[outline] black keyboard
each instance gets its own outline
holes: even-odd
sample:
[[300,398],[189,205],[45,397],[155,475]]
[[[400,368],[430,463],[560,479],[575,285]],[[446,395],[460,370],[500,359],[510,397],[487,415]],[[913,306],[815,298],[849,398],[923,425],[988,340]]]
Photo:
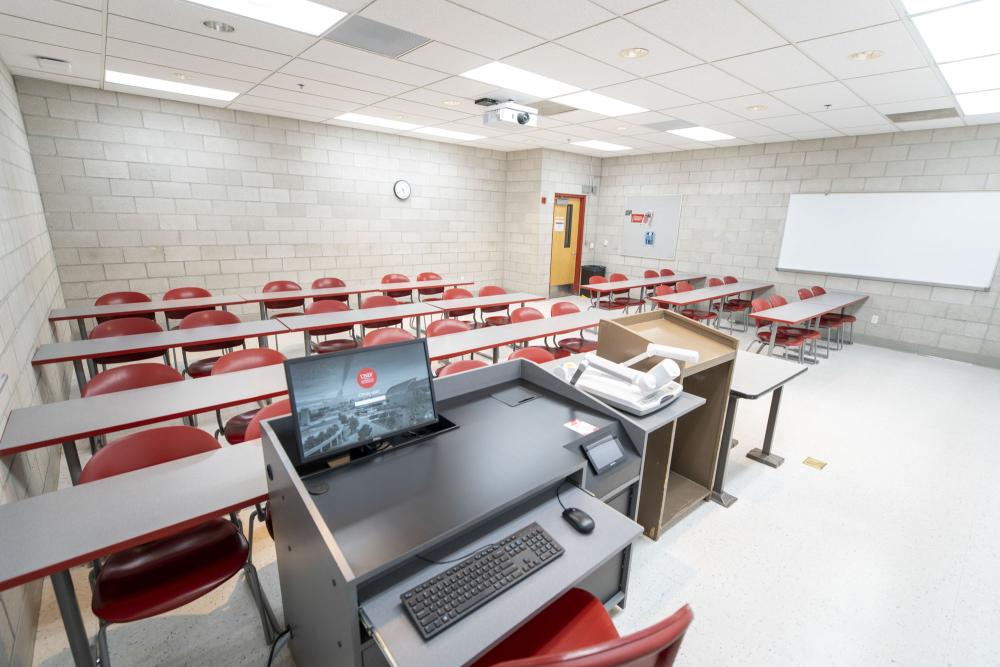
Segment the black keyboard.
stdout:
[[480,550],[444,572],[403,593],[400,600],[425,641],[449,628],[481,606],[540,569],[564,553],[564,549],[535,522],[504,539]]

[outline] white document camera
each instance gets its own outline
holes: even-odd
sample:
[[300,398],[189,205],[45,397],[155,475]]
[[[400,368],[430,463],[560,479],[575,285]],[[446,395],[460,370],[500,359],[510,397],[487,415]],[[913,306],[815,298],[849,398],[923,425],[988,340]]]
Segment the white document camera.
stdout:
[[[699,358],[697,351],[650,343],[645,352],[619,364],[589,353],[577,364],[570,362],[558,368],[555,374],[571,384],[617,408],[636,415],[643,416],[668,405],[680,395],[683,389],[681,384],[675,381],[681,374],[681,369],[675,360],[691,363],[697,362]],[[652,357],[664,358],[646,373],[630,367]]]

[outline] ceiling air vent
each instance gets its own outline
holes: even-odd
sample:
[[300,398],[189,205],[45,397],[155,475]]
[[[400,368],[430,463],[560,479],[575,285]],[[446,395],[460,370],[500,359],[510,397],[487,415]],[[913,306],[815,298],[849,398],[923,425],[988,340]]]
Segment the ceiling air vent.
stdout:
[[356,15],[339,23],[324,39],[393,58],[397,58],[410,51],[429,42],[428,38]]
[[537,109],[540,116],[552,116],[576,110],[574,107],[572,107],[551,101],[541,101],[536,103],[532,103],[531,106]]
[[950,118],[957,117],[959,113],[953,108],[936,109],[886,114],[886,118],[895,123],[902,123]]

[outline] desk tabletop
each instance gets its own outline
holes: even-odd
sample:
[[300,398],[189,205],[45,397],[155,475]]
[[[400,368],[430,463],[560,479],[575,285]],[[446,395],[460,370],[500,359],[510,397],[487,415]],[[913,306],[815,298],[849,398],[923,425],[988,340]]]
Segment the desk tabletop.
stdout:
[[291,331],[304,331],[341,326],[347,326],[437,314],[441,311],[430,304],[417,303],[400,304],[395,306],[350,310],[308,315],[299,315],[281,318],[281,322]]
[[613,318],[621,314],[607,311],[588,310],[583,312],[499,326],[490,326],[427,339],[428,353],[431,360],[440,360],[484,350],[558,334],[571,332],[595,326],[602,320]]
[[528,293],[517,292],[504,294],[457,299],[443,299],[428,303],[442,311],[446,311],[494,306],[500,306],[545,300],[545,297]]
[[279,396],[287,392],[284,365],[278,364],[248,370],[82,398],[77,398],[55,403],[39,404],[11,411],[0,437],[0,456],[7,456],[24,451],[93,436],[100,435]]
[[380,283],[375,291],[381,292],[386,291],[391,291],[389,292],[422,289],[429,289],[446,288],[474,284],[474,281],[468,280],[457,280],[441,279],[439,280],[415,281],[396,283]]
[[740,398],[755,399],[778,388],[806,371],[806,366],[762,354],[754,354],[738,350],[730,392]]
[[654,278],[646,278],[586,285],[581,285],[580,289],[587,290],[598,293],[603,293],[615,290],[651,287],[667,284],[673,284],[683,281],[692,281],[704,279],[706,275],[680,273],[672,276],[661,276]]
[[100,480],[30,497],[20,501],[0,505],[0,522],[8,539],[0,540],[0,590],[4,590],[111,553],[176,533],[210,518],[221,516],[265,500],[267,491],[260,440],[228,447]]
[[283,333],[288,331],[279,319],[250,321],[233,324],[172,330],[145,334],[51,343],[40,346],[32,359],[33,365],[95,358],[148,351],[163,350],[190,345],[206,344]]
[[106,317],[138,315],[160,312],[166,312],[199,308],[210,308],[245,303],[244,296],[237,294],[216,295],[218,296],[165,300],[157,300],[146,302],[106,305],[100,306],[90,305],[61,308],[51,310],[48,317],[49,321],[57,321],[99,317]]
[[752,313],[751,317],[764,321],[774,322],[784,324],[794,324],[814,319],[828,313],[862,302],[867,299],[867,295],[848,293],[827,293],[827,294],[785,304],[785,305]]
[[747,281],[712,287],[706,287],[684,292],[660,296],[651,297],[650,300],[667,305],[676,306],[686,305],[733,296],[741,293],[762,290],[773,287],[773,283],[767,283]]

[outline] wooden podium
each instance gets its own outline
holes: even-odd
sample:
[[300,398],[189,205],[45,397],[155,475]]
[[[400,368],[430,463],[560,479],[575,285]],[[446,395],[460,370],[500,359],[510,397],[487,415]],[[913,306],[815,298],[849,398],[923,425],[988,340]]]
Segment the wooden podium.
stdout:
[[[681,364],[683,390],[706,399],[705,405],[649,434],[645,453],[637,520],[643,527],[647,536],[656,540],[668,528],[709,497],[712,489],[726,409],[738,345],[736,338],[667,310],[658,310],[600,322],[597,355],[619,363],[644,352],[650,342],[689,349],[699,352],[699,362],[690,365]],[[637,370],[646,370],[660,361],[654,358],[636,366]]]

